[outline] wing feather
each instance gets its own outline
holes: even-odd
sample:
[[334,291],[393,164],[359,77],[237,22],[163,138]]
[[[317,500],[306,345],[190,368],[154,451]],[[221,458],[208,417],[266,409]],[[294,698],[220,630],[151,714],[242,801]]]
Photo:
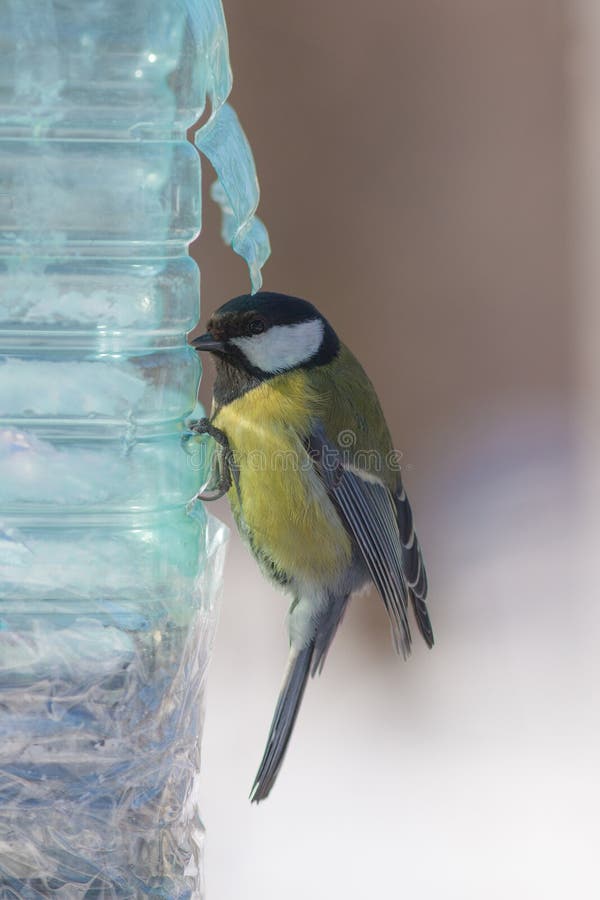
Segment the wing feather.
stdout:
[[353,472],[344,469],[331,495],[346,525],[356,541],[375,585],[381,595],[389,615],[395,647],[406,657],[410,653],[411,635],[407,615],[407,591],[399,563],[398,554],[393,552],[393,542],[389,532],[396,528],[396,544],[398,544],[397,530],[393,517],[381,511],[381,499],[377,495],[379,490],[386,490],[383,486],[365,481]]
[[397,518],[402,549],[402,567],[404,572],[415,617],[420,633],[430,649],[434,643],[434,635],[425,600],[426,600],[428,588],[426,572],[419,542],[415,532],[411,508],[405,491],[402,486],[394,497],[397,513]]
[[433,634],[425,603],[427,584],[421,551],[414,529],[412,512],[403,487],[394,495],[385,484],[367,474],[345,466],[338,448],[327,438],[320,422],[315,428],[308,442],[308,449],[317,470],[348,531],[353,537],[374,583],[384,602],[391,622],[393,639],[397,650],[405,656],[410,652],[411,635],[407,612],[408,603],[412,603],[419,630],[430,647],[433,642]]

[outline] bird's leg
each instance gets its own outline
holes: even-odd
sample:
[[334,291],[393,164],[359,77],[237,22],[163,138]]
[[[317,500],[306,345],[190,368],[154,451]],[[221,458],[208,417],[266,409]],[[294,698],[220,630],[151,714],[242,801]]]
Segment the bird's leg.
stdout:
[[190,425],[190,430],[199,435],[209,434],[222,449],[222,457],[223,465],[220,469],[218,484],[212,489],[203,491],[198,493],[197,498],[204,501],[211,501],[219,499],[228,492],[232,484],[232,474],[239,496],[239,475],[227,437],[223,431],[212,425],[209,419],[205,417]]

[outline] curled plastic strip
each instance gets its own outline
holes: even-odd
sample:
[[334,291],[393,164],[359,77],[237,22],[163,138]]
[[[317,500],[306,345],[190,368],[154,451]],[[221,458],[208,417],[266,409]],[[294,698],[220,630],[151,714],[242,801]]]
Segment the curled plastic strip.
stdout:
[[221,0],[205,0],[201,3],[196,0],[183,0],[194,40],[196,56],[200,63],[199,72],[205,80],[205,84],[195,84],[199,94],[203,93],[210,98],[213,115],[225,101],[231,90],[232,84],[232,74],[230,65],[226,24]]
[[262,267],[270,255],[270,245],[268,233],[263,223],[255,214],[259,202],[260,192],[251,148],[235,112],[229,104],[224,103],[202,128],[196,133],[195,140],[196,146],[209,160],[218,175],[218,180],[212,187],[212,197],[220,204],[222,212],[222,235],[225,242],[230,244],[235,252],[242,256],[248,264],[253,292],[259,290],[262,284]]

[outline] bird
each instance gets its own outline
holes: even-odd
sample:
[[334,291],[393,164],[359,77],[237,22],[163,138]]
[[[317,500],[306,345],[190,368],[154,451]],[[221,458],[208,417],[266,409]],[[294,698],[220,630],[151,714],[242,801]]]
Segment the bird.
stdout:
[[212,354],[216,370],[210,416],[196,422],[196,433],[211,435],[218,444],[211,487],[198,495],[208,501],[226,493],[238,531],[266,577],[291,598],[288,617],[289,657],[266,745],[250,795],[255,804],[267,798],[280,771],[309,676],[320,672],[352,593],[372,584],[377,589],[389,617],[394,646],[406,659],[412,646],[409,607],[425,643],[431,648],[435,640],[426,603],[428,585],[424,562],[391,436],[374,388],[356,357],[342,342],[328,321],[312,303],[297,297],[266,291],[235,297],[218,308],[208,320],[206,333],[190,341],[196,352]]

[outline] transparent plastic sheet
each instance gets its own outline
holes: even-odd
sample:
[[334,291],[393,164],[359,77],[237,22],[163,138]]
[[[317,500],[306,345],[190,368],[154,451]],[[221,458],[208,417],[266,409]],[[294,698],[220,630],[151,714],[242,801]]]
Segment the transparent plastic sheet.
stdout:
[[[167,898],[197,897],[200,889],[203,829],[197,803],[204,682],[217,617],[216,610],[227,529],[198,510],[203,525],[197,573],[192,592],[177,596],[177,571],[161,601],[160,585],[146,606],[120,598],[117,589],[110,600],[67,597],[62,585],[63,602],[52,606],[51,614],[35,603],[19,615],[13,611],[11,630],[0,630],[0,870],[3,897],[135,897],[149,895]],[[13,543],[12,562],[3,564],[2,579],[5,590],[14,576],[16,593],[25,593],[21,569],[25,563],[39,592],[41,573],[31,562],[35,551],[15,535],[0,534],[0,539]],[[74,564],[86,561],[83,549]]]

